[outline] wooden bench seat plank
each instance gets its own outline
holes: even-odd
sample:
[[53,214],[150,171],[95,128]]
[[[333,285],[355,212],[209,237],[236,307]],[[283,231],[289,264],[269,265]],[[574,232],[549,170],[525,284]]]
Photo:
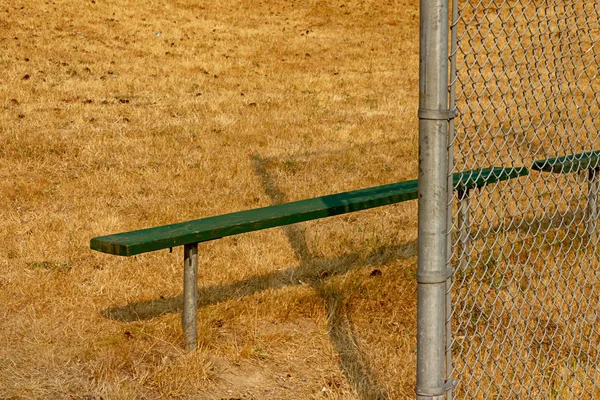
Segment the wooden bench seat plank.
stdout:
[[[416,199],[418,195],[418,180],[408,181],[303,200],[288,203],[204,218],[191,221],[105,236],[93,238],[90,244],[91,249],[115,255],[128,256],[194,243],[207,241],[238,234],[347,213]],[[489,168],[454,174],[453,179],[456,188],[467,189],[521,176],[527,173],[526,168]]]
[[569,173],[600,167],[600,151],[593,151],[588,152],[542,160],[538,160],[533,163],[531,169],[539,171],[555,173]]

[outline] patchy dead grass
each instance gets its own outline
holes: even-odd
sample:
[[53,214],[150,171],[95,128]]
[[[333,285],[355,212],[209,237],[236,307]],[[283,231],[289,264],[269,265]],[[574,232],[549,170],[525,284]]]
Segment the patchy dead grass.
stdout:
[[208,399],[363,399],[412,397],[414,392],[416,203],[410,203],[224,239],[200,246],[199,348],[191,353],[182,351],[180,323],[182,268],[182,249],[147,254],[128,259],[94,253],[89,248],[90,237],[414,178],[417,173],[418,2],[411,1],[206,1],[189,0],[141,1],[61,0],[42,2],[14,0],[0,4],[0,215],[0,399],[78,399],[187,398]]

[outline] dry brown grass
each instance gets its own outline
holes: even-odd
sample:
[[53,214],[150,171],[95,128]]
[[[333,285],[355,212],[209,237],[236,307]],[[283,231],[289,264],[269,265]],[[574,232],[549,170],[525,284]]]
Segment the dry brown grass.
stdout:
[[147,254],[128,259],[91,252],[88,245],[90,237],[413,178],[417,172],[418,1],[209,1],[187,0],[139,1],[10,1],[0,5],[0,208],[0,399],[77,399],[186,398],[205,399],[345,399],[406,398],[414,395],[416,202],[205,243],[200,248],[199,348],[191,353],[182,351],[180,326],[182,249]]

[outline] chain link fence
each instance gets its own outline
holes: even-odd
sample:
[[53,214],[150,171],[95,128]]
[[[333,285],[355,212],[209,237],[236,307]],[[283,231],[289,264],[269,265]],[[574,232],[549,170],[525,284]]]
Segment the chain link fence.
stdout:
[[580,0],[459,0],[452,5],[451,43],[450,105],[459,111],[450,128],[450,173],[489,167],[530,167],[538,160],[538,170],[532,168],[529,175],[486,186],[459,199],[456,191],[450,204],[452,216],[450,264],[456,269],[449,292],[452,306],[447,317],[451,332],[447,350],[447,378],[455,383],[448,398],[600,398],[600,278],[597,221],[598,158],[592,152],[600,149],[600,2]]

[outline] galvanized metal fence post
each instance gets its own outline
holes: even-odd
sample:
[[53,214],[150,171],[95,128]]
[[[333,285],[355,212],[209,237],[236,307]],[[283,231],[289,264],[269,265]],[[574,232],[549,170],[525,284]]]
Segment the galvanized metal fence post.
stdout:
[[452,118],[454,113],[448,109],[448,0],[420,0],[420,72],[419,129],[419,165],[418,268],[417,279],[418,283],[417,338],[417,382],[416,389],[417,399],[443,399],[447,390],[445,368],[446,344],[445,340],[446,322],[447,254],[447,213],[448,209],[447,150],[448,120]]

